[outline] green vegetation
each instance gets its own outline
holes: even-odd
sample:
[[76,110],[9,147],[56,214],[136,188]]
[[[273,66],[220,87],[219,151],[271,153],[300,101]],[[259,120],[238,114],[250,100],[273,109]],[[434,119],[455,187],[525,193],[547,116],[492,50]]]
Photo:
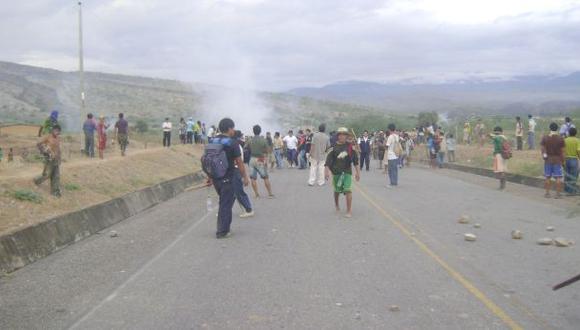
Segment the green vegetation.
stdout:
[[140,119],[138,120],[137,120],[135,128],[138,133],[144,133],[148,131],[149,127],[149,126],[145,120]]
[[80,185],[79,185],[75,183],[68,183],[63,185],[64,189],[68,191],[77,191],[81,189]]
[[41,195],[35,192],[28,190],[17,190],[10,193],[8,194],[12,197],[17,200],[22,201],[26,201],[35,203],[39,204],[42,203],[43,199]]

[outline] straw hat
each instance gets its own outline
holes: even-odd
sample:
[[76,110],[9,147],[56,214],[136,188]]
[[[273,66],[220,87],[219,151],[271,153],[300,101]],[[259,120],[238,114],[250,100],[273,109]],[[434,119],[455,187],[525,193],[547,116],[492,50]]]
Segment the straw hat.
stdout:
[[337,134],[343,134],[350,135],[350,131],[345,127],[340,127],[339,129],[338,127]]

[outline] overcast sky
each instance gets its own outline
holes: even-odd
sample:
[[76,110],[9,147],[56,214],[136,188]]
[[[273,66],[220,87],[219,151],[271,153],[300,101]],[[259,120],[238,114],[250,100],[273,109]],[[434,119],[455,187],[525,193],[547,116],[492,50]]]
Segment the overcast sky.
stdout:
[[[386,1],[364,0],[220,0],[88,0],[83,3],[86,70],[133,74],[270,90],[281,90],[305,86],[317,86],[344,80],[389,81],[403,79],[423,80],[432,82],[469,77],[502,78],[527,74],[565,74],[580,69],[580,1],[562,0],[398,0]],[[28,0],[24,1],[3,1],[0,13],[0,60],[4,60],[65,70],[77,70],[77,2],[64,0]]]

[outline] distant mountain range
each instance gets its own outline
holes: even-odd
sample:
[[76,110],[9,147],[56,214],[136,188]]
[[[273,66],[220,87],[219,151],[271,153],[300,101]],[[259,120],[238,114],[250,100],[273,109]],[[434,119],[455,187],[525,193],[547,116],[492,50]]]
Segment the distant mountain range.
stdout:
[[[236,118],[241,129],[248,130],[256,123],[264,124],[271,129],[311,126],[324,122],[330,125],[338,121],[344,121],[364,113],[379,113],[370,107],[318,100],[281,93],[274,93],[238,90],[200,83],[187,83],[174,80],[91,72],[86,72],[85,77],[86,103],[85,112],[113,117],[121,111],[129,116],[133,124],[138,118],[158,127],[165,117],[169,117],[175,122],[181,117],[193,116],[195,119],[215,123],[224,116]],[[60,111],[61,123],[69,130],[78,130],[85,114],[81,114],[80,105],[79,72],[67,72],[0,61],[0,123],[42,123],[53,109]]]
[[558,113],[563,113],[580,108],[580,71],[564,76],[522,76],[507,80],[465,80],[435,84],[406,82],[394,83],[381,83],[362,81],[348,81],[335,83],[319,88],[297,88],[287,92],[293,95],[311,97],[317,99],[366,105],[393,112],[408,112],[433,111],[453,113],[459,112],[520,114],[529,112],[537,114]]

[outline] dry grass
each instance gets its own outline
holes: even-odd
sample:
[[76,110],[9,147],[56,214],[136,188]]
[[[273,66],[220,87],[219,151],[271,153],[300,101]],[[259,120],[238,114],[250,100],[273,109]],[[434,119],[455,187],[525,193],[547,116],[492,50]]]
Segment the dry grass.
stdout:
[[[0,170],[0,234],[29,226],[50,218],[106,201],[133,191],[164,181],[185,175],[199,170],[199,157],[202,151],[201,147],[177,146],[167,149],[159,147],[144,149],[138,149],[139,142],[132,141],[127,157],[121,157],[115,148],[110,148],[105,160],[81,158],[72,154],[61,167],[61,185],[63,197],[59,199],[50,196],[48,182],[37,188],[31,180],[42,171],[42,164],[19,161],[11,164],[2,163]],[[43,198],[40,204],[14,198],[16,191],[26,195],[26,192],[37,193]],[[19,141],[20,145],[26,144],[26,141]]]

